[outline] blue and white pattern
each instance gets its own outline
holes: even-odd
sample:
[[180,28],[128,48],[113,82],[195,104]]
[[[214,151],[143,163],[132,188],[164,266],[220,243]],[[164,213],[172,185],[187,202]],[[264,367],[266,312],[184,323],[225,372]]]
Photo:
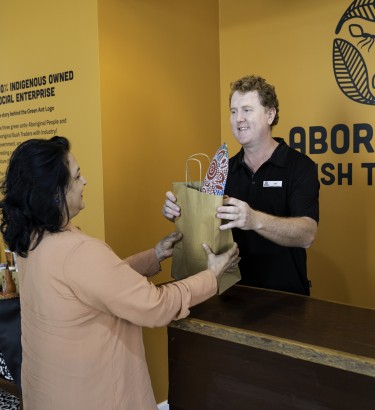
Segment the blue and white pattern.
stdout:
[[[20,402],[18,398],[5,391],[0,388],[0,409],[3,410],[19,410],[20,408]],[[5,380],[11,381],[13,380],[2,356],[1,351],[0,353],[0,378],[7,379]]]
[[[13,379],[6,365],[3,357],[0,351],[0,377],[2,377],[6,379],[6,380],[10,380],[12,381]],[[0,408],[1,410],[1,406]]]
[[19,399],[9,393],[4,391],[0,389],[0,409],[3,410],[19,410],[20,408],[20,403]]

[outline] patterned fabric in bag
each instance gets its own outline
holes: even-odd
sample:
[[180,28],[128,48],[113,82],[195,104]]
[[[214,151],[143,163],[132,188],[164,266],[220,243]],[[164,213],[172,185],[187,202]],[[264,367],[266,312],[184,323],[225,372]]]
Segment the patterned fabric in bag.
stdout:
[[223,196],[224,194],[225,187],[228,171],[229,160],[228,155],[228,149],[226,143],[225,143],[220,146],[215,155],[211,161],[205,177],[201,191],[205,193]]

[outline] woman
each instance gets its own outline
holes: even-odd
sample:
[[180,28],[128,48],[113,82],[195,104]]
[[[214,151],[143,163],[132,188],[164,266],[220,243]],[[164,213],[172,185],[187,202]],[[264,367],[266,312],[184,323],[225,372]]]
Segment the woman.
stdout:
[[154,248],[122,260],[103,242],[86,235],[72,225],[71,220],[84,208],[83,191],[86,184],[76,160],[70,152],[70,143],[65,137],[54,137],[48,140],[34,139],[22,143],[12,154],[3,185],[2,218],[1,230],[8,248],[17,253],[20,287],[23,361],[22,366],[22,390],[25,410],[96,410],[157,409],[145,359],[142,337],[142,327],[166,326],[171,320],[187,317],[190,307],[207,299],[217,292],[217,280],[223,272],[239,261],[237,245],[222,255],[215,256],[205,244],[208,261],[208,269],[186,279],[157,287],[146,279],[160,270],[160,262],[172,254],[174,244],[182,238],[175,232],[160,241]]

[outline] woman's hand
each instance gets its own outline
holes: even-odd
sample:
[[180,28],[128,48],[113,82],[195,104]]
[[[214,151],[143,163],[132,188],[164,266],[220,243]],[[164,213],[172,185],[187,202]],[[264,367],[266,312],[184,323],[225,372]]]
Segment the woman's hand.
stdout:
[[223,273],[227,271],[230,272],[236,269],[239,262],[241,258],[239,256],[239,251],[238,247],[236,243],[228,251],[218,255],[215,255],[207,244],[203,244],[204,249],[208,257],[208,269],[213,271],[217,279],[221,277]]
[[173,252],[173,248],[176,242],[180,241],[182,239],[182,235],[181,233],[173,232],[167,236],[162,239],[161,240],[155,247],[156,255],[159,261],[159,263],[165,259],[171,256]]

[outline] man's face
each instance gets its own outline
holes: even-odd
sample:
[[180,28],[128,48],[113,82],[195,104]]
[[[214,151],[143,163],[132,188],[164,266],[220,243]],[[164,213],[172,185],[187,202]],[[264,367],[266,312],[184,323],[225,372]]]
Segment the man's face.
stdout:
[[233,134],[239,143],[244,146],[251,145],[253,146],[265,141],[267,136],[271,137],[270,128],[276,113],[274,108],[269,109],[261,105],[259,98],[258,91],[252,91],[242,94],[237,91],[231,97],[230,117],[231,127]]

